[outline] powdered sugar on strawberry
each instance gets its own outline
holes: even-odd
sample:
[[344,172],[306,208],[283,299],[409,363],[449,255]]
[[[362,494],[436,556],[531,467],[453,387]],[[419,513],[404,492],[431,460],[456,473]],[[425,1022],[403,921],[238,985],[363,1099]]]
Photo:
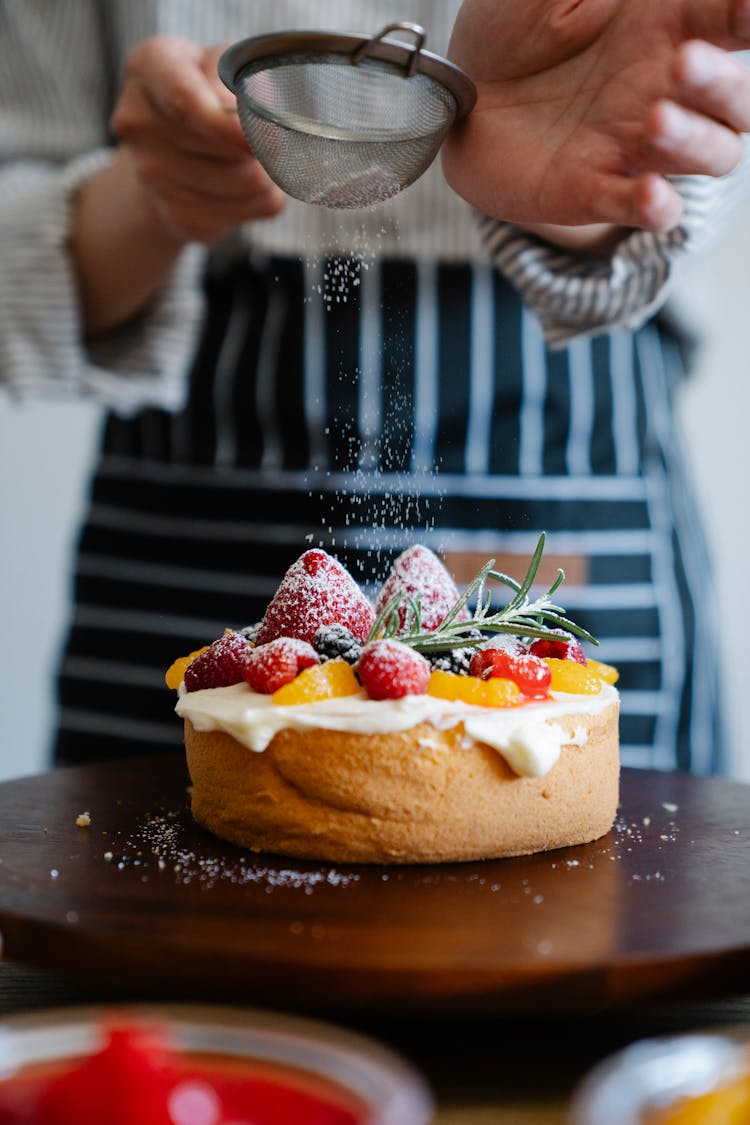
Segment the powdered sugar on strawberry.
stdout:
[[293,681],[302,670],[319,662],[318,655],[310,644],[297,638],[287,636],[279,638],[250,650],[244,664],[244,679],[254,691],[266,694],[271,694],[283,686]]
[[257,635],[257,644],[261,645],[282,636],[295,637],[311,644],[319,627],[337,622],[348,628],[353,635],[364,642],[374,621],[373,608],[355,581],[343,566],[323,550],[313,549],[304,553],[287,571],[276,593],[268,606]]
[[423,656],[399,641],[391,639],[375,640],[366,646],[357,665],[357,673],[362,684],[371,699],[378,700],[403,698],[408,695],[420,695],[426,693],[430,679],[430,664]]
[[[435,631],[459,598],[457,588],[450,574],[437,556],[428,548],[417,544],[403,552],[395,561],[377,599],[375,609],[377,614],[400,591],[407,596],[398,608],[400,627],[404,626],[410,613],[409,599],[421,602],[421,630],[429,632]],[[471,619],[465,606],[457,617],[458,622]]]

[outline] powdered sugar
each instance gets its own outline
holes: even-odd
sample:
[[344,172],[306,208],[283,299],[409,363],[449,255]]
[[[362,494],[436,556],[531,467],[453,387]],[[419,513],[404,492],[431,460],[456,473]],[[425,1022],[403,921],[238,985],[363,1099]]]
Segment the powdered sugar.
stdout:
[[228,686],[241,682],[243,678],[244,661],[249,649],[246,638],[237,632],[229,631],[212,643],[207,650],[197,656],[185,670],[184,679],[186,690],[191,691]]
[[[437,628],[458,599],[458,591],[452,578],[440,560],[431,550],[421,545],[414,545],[405,551],[396,559],[376,601],[377,613],[400,591],[421,603],[421,628],[425,631],[433,631]],[[404,625],[409,614],[409,603],[405,600],[398,608],[400,624]],[[469,615],[464,607],[457,620],[468,620]]]
[[244,668],[244,678],[254,691],[270,694],[286,684],[292,682],[300,671],[318,663],[317,653],[309,643],[294,637],[280,637],[265,644],[259,645],[248,653]]
[[374,619],[373,609],[361,589],[340,563],[322,550],[313,549],[306,552],[289,568],[267,609],[258,633],[257,641],[259,646],[282,636],[291,636],[312,643],[319,627],[336,622],[343,624],[360,640],[366,639]]
[[427,690],[430,678],[430,664],[423,656],[396,640],[376,640],[365,647],[358,664],[358,674],[361,682],[371,699],[379,700],[403,698],[408,695],[423,695]]
[[139,868],[143,871],[142,882],[156,878],[173,878],[178,885],[195,884],[207,890],[219,883],[228,883],[243,887],[260,887],[270,894],[276,889],[296,889],[309,896],[318,888],[329,887],[347,888],[360,882],[360,874],[325,866],[274,864],[273,860],[257,860],[250,854],[215,854],[214,843],[205,853],[196,851],[188,841],[194,830],[187,814],[170,810],[145,815],[132,834],[120,839],[116,853],[107,853],[118,870]]

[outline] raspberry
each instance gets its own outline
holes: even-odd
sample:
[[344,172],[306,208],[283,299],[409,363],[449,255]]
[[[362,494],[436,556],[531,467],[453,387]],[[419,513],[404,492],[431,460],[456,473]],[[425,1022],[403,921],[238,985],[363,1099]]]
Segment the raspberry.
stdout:
[[357,670],[360,681],[370,697],[375,700],[396,699],[409,695],[426,694],[430,678],[430,664],[424,657],[403,643],[391,639],[374,641],[366,646],[358,663]]
[[306,552],[289,568],[267,609],[256,639],[259,646],[280,637],[294,637],[312,644],[316,632],[321,626],[337,622],[345,626],[362,642],[366,639],[374,620],[373,609],[354,580],[344,567],[324,551],[315,549]]
[[284,636],[249,650],[244,663],[244,679],[255,692],[270,694],[295,679],[300,671],[319,662],[317,654],[310,644],[295,638]]
[[243,681],[244,660],[250,650],[246,640],[241,634],[231,631],[224,634],[193,660],[184,672],[184,680],[186,691],[190,692],[198,690],[230,686]]
[[342,659],[351,665],[356,664],[362,653],[362,642],[353,635],[349,629],[339,623],[322,626],[316,631],[313,641],[313,647],[320,657],[326,660],[337,659]]
[[583,665],[588,662],[580,642],[570,634],[561,632],[560,639],[536,639],[530,647],[530,652],[534,655],[541,658],[551,658],[563,660],[571,660]]
[[497,677],[512,680],[519,688],[523,694],[530,698],[542,698],[547,695],[551,680],[551,672],[544,660],[530,654],[513,655],[499,648],[485,648],[476,653],[472,659],[470,667],[471,675],[486,680]]
[[[415,601],[419,600],[421,604],[421,630],[426,631],[435,631],[459,597],[455,583],[438,557],[425,546],[415,545],[404,552],[396,559],[377,599],[375,609],[377,613],[400,591]],[[400,627],[404,626],[410,614],[410,602],[405,598],[398,608]],[[465,607],[456,619],[460,621],[468,620],[470,615]]]

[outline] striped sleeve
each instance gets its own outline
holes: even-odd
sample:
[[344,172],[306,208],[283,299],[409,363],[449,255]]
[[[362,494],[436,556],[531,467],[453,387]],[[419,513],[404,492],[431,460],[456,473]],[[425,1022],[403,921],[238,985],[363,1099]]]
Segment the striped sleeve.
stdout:
[[[205,251],[196,245],[186,249],[165,288],[144,313],[121,328],[89,342],[83,338],[75,277],[69,246],[73,210],[79,185],[106,165],[113,151],[107,147],[107,77],[104,71],[96,6],[79,0],[58,0],[53,7],[35,0],[16,0],[0,11],[0,351],[0,385],[19,398],[43,394],[48,397],[87,396],[125,415],[148,403],[176,409],[184,398],[185,373],[200,320],[201,293],[198,281]],[[64,68],[54,63],[61,55],[67,60]]]
[[720,180],[707,177],[677,177],[674,181],[684,200],[682,222],[669,233],[657,234],[636,230],[622,240],[608,259],[595,260],[559,248],[506,223],[479,215],[482,237],[495,265],[518,291],[527,305],[537,314],[549,346],[560,348],[578,336],[594,335],[618,328],[637,329],[665,303],[684,255],[701,251],[728,221],[741,195],[749,189],[750,167],[747,160],[737,172]]

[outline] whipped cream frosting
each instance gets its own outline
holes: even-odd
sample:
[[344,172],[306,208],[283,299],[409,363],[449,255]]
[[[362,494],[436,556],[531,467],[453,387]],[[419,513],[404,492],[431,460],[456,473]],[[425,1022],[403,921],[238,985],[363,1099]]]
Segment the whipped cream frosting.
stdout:
[[618,690],[605,682],[597,696],[554,693],[549,700],[527,702],[513,709],[485,708],[459,701],[450,701],[427,695],[409,696],[396,700],[374,701],[364,691],[355,695],[290,706],[274,705],[270,696],[253,692],[246,683],[186,693],[182,686],[175,712],[200,731],[223,731],[254,752],[263,752],[278,731],[288,727],[297,730],[326,729],[361,734],[386,734],[404,731],[425,722],[442,731],[462,723],[467,736],[497,750],[520,776],[543,776],[552,768],[565,744],[585,745],[589,731],[578,721],[572,739],[555,720],[570,715],[596,715],[618,699]]

